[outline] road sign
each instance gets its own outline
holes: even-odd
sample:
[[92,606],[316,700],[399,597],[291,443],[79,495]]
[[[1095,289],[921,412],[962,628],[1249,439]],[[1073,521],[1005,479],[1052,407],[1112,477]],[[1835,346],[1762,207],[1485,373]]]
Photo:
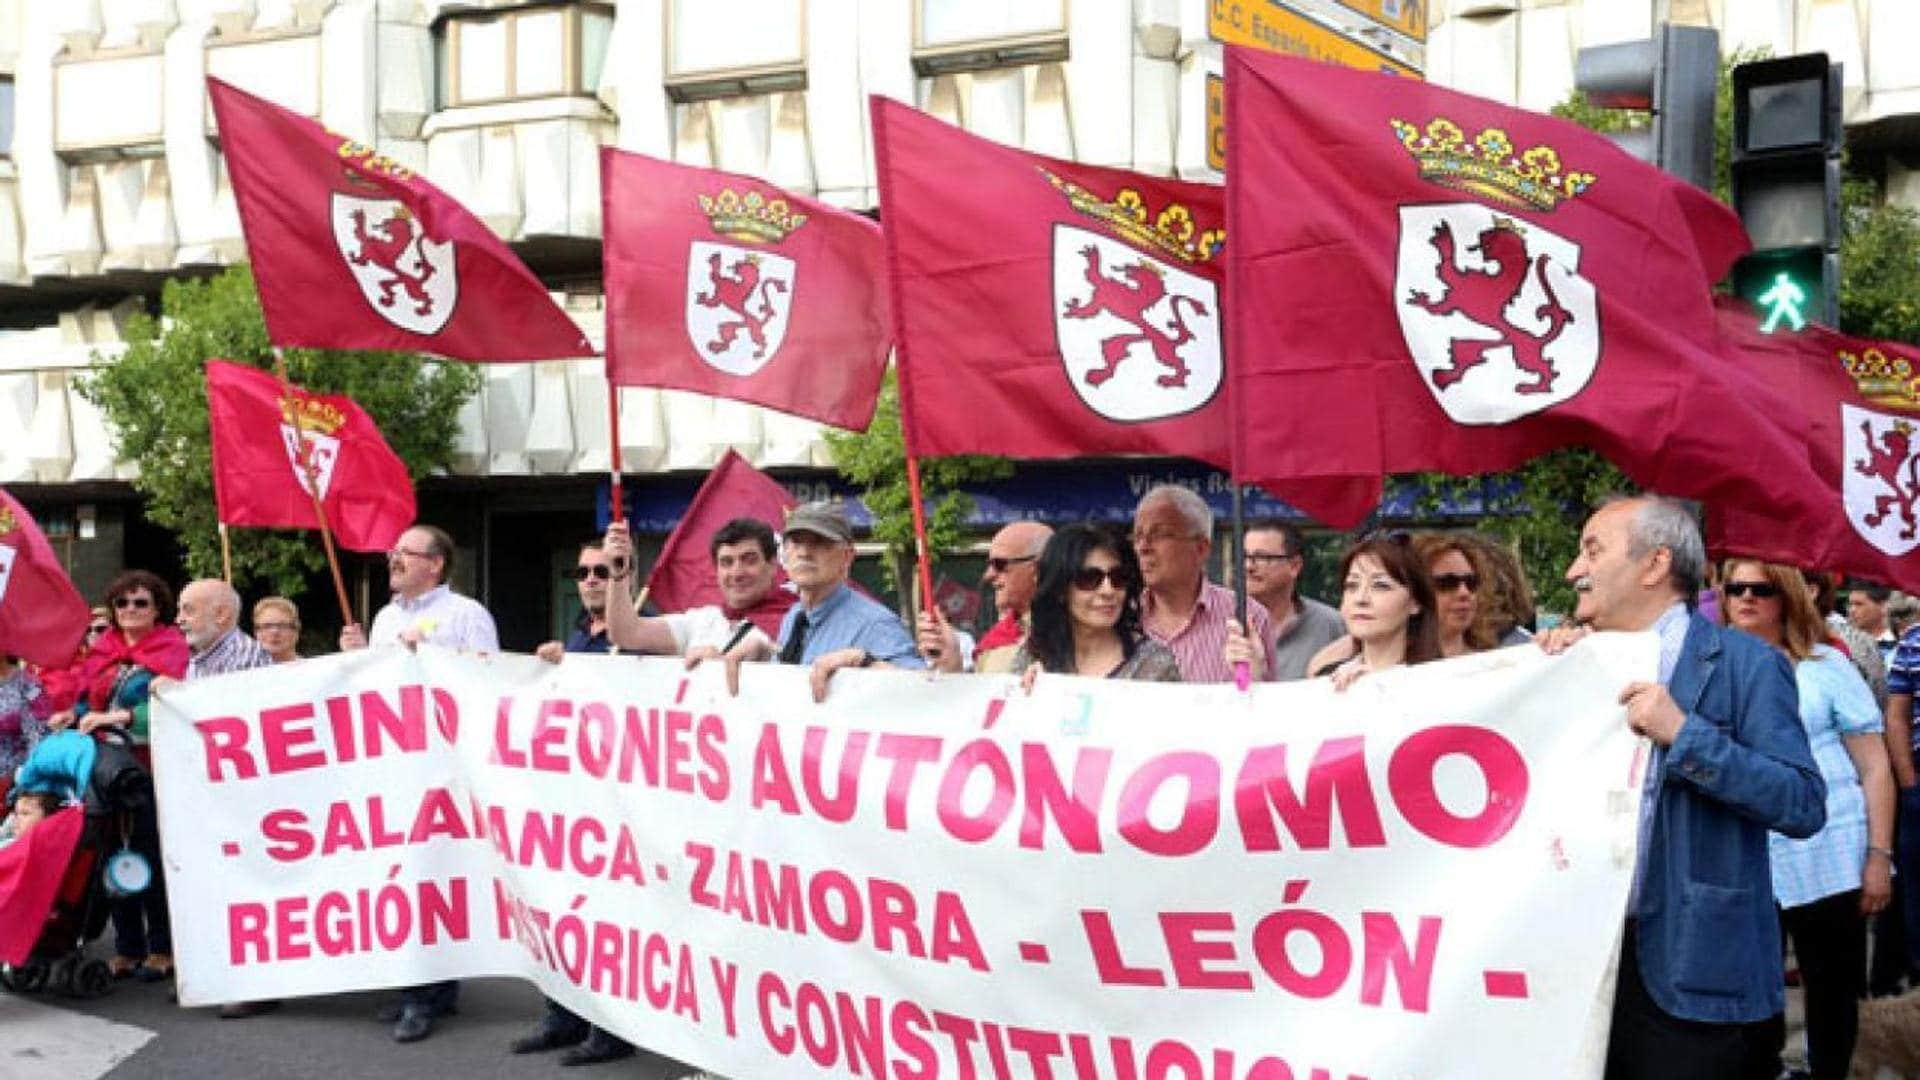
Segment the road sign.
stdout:
[[1206,83],[1207,141],[1207,159],[1209,167],[1215,170],[1223,170],[1225,163],[1224,99],[1224,80],[1222,76],[1208,75]]
[[1341,6],[1422,44],[1426,41],[1428,0],[1336,0]]
[[[1418,78],[1420,74],[1413,68],[1282,5],[1278,0],[1209,0],[1209,33],[1217,42],[1237,44],[1363,70],[1381,71]],[[1345,6],[1389,8],[1393,0],[1353,0]]]

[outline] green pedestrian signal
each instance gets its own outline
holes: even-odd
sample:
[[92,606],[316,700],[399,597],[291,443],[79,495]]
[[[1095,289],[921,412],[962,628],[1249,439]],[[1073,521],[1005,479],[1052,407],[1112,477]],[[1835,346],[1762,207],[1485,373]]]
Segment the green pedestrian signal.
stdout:
[[1772,286],[1758,298],[1766,315],[1761,327],[1762,333],[1772,333],[1784,319],[1791,329],[1797,331],[1805,326],[1803,306],[1807,298],[1806,291],[1793,281],[1788,274],[1783,272],[1777,275]]

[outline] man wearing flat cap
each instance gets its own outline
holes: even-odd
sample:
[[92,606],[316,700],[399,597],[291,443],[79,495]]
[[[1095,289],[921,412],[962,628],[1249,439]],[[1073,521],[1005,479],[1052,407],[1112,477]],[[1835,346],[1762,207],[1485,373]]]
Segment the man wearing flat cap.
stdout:
[[879,667],[924,668],[925,664],[897,613],[851,588],[848,582],[855,555],[852,528],[842,507],[835,502],[814,502],[790,511],[783,530],[782,563],[800,598],[782,621],[776,658],[783,663],[812,665],[815,697],[823,699],[827,677],[842,667]]

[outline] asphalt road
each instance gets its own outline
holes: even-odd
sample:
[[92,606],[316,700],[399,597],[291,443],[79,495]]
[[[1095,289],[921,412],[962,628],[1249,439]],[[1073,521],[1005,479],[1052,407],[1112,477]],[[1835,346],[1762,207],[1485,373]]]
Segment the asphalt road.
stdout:
[[387,993],[360,993],[291,1000],[278,1012],[244,1020],[219,1021],[213,1009],[182,1009],[170,1001],[166,985],[121,982],[105,997],[83,1002],[45,994],[21,998],[0,992],[0,1080],[152,1080],[156,1078],[273,1078],[277,1080],[422,1080],[423,1076],[479,1080],[562,1076],[577,1080],[673,1080],[685,1070],[644,1052],[624,1061],[589,1067],[562,1068],[556,1054],[513,1056],[506,1046],[536,1022],[542,1009],[539,993],[518,980],[467,980],[458,1015],[441,1021],[431,1039],[404,1046],[391,1041],[389,1026],[373,1019]]

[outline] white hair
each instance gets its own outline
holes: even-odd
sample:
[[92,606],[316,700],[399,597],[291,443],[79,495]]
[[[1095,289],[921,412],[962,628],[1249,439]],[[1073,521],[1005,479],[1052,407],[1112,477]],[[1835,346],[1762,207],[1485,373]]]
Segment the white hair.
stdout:
[[1136,516],[1154,503],[1164,501],[1171,505],[1196,536],[1210,539],[1213,535],[1213,513],[1204,499],[1190,488],[1176,484],[1160,484],[1150,489],[1137,504]]

